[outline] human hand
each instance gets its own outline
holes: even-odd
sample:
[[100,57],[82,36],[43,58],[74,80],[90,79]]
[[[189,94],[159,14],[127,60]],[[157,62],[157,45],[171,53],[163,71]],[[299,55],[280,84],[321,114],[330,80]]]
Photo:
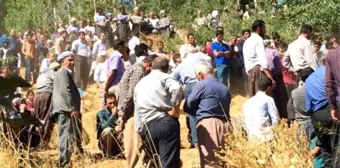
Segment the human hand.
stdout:
[[334,109],[332,110],[331,111],[331,116],[333,120],[333,121],[335,124],[339,124],[340,123],[339,118],[339,113],[338,109]]
[[77,118],[79,116],[79,112],[75,110],[71,112],[71,117],[73,118]]
[[124,129],[124,125],[123,121],[121,117],[119,117],[117,121],[117,126],[115,128],[116,131],[119,132],[123,131]]

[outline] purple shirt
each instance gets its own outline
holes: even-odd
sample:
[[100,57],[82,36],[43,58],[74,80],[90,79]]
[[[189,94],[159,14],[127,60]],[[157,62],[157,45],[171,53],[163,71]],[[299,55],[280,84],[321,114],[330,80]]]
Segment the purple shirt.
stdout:
[[110,87],[118,84],[120,81],[123,75],[125,70],[124,65],[124,64],[121,58],[122,54],[120,52],[116,51],[114,51],[105,62],[105,70],[107,77],[108,77],[113,70],[116,70],[115,76],[113,81]]
[[127,15],[121,14],[121,13],[117,15],[118,23],[128,23],[126,21],[128,20],[129,16]]
[[339,93],[340,89],[340,56],[339,58],[340,52],[340,47],[338,47],[332,50],[329,50],[328,54],[326,58],[326,63],[325,80],[325,84],[326,92],[328,103],[331,109],[338,109],[338,103],[336,99],[337,93]]
[[281,68],[281,62],[280,58],[276,49],[266,48],[265,51],[266,49],[266,53],[268,64],[268,66],[273,76],[278,75],[280,75],[282,73]]

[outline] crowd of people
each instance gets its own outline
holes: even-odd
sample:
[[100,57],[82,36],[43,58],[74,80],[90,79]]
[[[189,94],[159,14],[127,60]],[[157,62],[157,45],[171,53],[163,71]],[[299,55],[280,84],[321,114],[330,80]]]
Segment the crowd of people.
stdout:
[[[142,22],[151,23],[153,33],[159,32],[163,37],[168,38],[170,31],[170,21],[164,11],[160,11],[161,19],[157,18],[152,11],[146,20],[137,6],[131,15],[126,13],[125,8],[121,8],[121,13],[114,19],[110,13],[104,15],[102,9],[98,7],[93,26],[91,20],[82,21],[79,26],[77,20],[71,18],[69,27],[61,25],[55,28],[55,32],[50,37],[40,27],[34,31],[29,25],[24,35],[11,30],[7,39],[1,39],[1,77],[5,78],[10,75],[19,75],[20,66],[25,68],[25,79],[36,86],[34,91],[28,90],[26,100],[18,99],[13,100],[13,105],[20,112],[28,111],[42,122],[33,131],[40,135],[41,142],[30,146],[48,149],[54,124],[59,125],[59,167],[66,167],[70,162],[73,145],[79,153],[85,153],[81,143],[84,139],[82,121],[81,103],[83,93],[94,81],[99,89],[100,109],[96,117],[98,146],[106,157],[112,157],[123,152],[129,167],[138,167],[142,165],[171,168],[180,166],[180,128],[179,117],[181,100],[185,100],[183,110],[187,115],[188,138],[191,143],[190,147],[199,149],[201,167],[221,167],[221,161],[214,153],[224,146],[224,136],[233,132],[230,115],[231,94],[228,88],[231,80],[244,80],[246,93],[249,99],[243,104],[244,127],[251,142],[258,143],[269,142],[274,139],[273,128],[282,119],[287,119],[290,123],[295,120],[299,126],[299,136],[305,137],[311,144],[315,163],[327,167],[340,164],[336,158],[337,134],[329,134],[315,124],[321,123],[328,129],[338,131],[338,116],[337,91],[340,87],[340,78],[337,74],[339,70],[340,61],[338,57],[340,51],[338,38],[331,36],[324,42],[318,37],[314,37],[312,26],[303,24],[298,39],[289,44],[285,43],[277,32],[272,33],[272,38],[266,36],[266,26],[264,21],[255,19],[250,28],[242,30],[241,35],[225,39],[223,30],[217,26],[216,36],[202,45],[196,43],[195,37],[192,33],[187,34],[187,42],[176,51],[166,51],[162,40],[156,42],[157,50],[153,50],[153,40],[148,38],[145,45],[139,38],[139,33],[143,31]],[[197,24],[206,22],[201,20],[196,20]],[[199,17],[204,17],[199,10]]]

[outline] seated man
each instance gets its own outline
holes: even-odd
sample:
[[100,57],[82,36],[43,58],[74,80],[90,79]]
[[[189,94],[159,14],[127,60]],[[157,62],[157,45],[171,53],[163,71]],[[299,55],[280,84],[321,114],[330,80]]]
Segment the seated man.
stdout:
[[111,157],[121,153],[120,142],[118,139],[118,135],[115,131],[114,129],[117,124],[116,123],[118,116],[117,106],[117,102],[115,94],[110,93],[106,95],[105,100],[105,109],[98,112],[97,115],[97,136],[99,148],[101,149],[106,157]]
[[278,111],[275,105],[274,99],[268,95],[271,91],[272,81],[268,78],[264,76],[264,77],[259,78],[257,83],[259,90],[256,95],[247,100],[243,106],[243,111],[245,119],[245,125],[249,140],[256,142],[256,140],[269,141],[273,138],[272,127],[274,124],[278,123],[280,119]]

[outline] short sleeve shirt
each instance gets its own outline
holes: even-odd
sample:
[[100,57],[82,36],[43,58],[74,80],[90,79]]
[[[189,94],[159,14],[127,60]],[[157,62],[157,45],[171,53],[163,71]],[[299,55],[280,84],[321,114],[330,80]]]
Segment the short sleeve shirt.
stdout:
[[225,64],[223,65],[229,65],[229,59],[224,56],[216,57],[214,54],[215,49],[218,52],[223,52],[230,51],[230,49],[228,45],[224,43],[219,43],[216,41],[211,44],[211,50],[212,54],[215,58],[216,63],[217,67],[219,65]]

